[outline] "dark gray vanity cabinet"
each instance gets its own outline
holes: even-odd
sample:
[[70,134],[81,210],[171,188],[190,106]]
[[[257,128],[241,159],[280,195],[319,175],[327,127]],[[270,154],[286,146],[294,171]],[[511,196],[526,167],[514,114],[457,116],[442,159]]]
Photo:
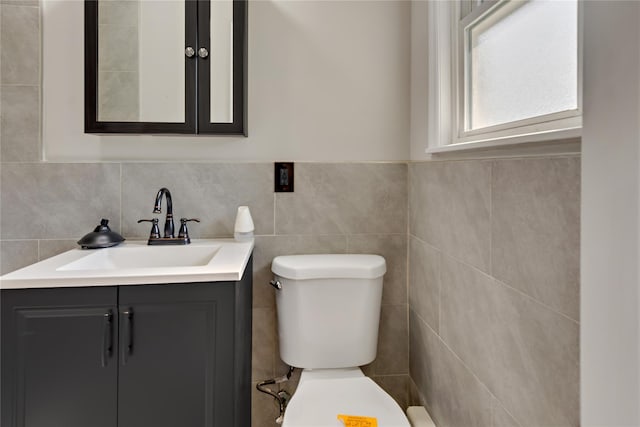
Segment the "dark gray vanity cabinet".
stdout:
[[246,427],[250,426],[251,312],[251,262],[239,282],[228,282],[75,288],[2,290],[2,427],[177,427]]
[[[118,404],[118,427],[152,426],[157,427],[194,426],[248,426],[248,417],[242,423],[242,417],[248,415],[250,398],[250,342],[242,342],[251,335],[237,335],[235,317],[237,308],[234,302],[237,290],[234,282],[182,285],[126,286],[120,287],[120,332],[119,336],[120,358]],[[234,408],[237,396],[244,396],[246,410],[236,414]],[[250,299],[242,311],[251,312]],[[245,380],[236,384],[235,377],[239,374]]]
[[113,287],[87,288],[33,289],[2,291],[2,405],[1,409],[2,427],[88,427],[111,427],[117,424],[117,360],[114,356],[117,346],[113,334],[117,324],[117,289]]

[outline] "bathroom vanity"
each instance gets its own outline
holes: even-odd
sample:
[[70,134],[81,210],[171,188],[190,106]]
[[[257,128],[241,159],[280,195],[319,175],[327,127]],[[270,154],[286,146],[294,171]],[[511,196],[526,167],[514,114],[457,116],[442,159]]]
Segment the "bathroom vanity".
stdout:
[[196,241],[187,247],[150,247],[138,242],[96,251],[73,250],[2,277],[2,426],[128,427],[223,426],[250,426],[252,242],[235,242],[231,240]]

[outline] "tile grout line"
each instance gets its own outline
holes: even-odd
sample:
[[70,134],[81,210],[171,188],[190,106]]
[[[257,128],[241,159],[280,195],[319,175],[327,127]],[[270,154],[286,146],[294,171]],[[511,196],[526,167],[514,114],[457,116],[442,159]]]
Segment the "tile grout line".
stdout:
[[489,168],[489,263],[488,268],[491,276],[493,277],[493,226],[493,211],[494,207],[493,200],[493,182],[495,161],[491,161]]
[[401,373],[397,374],[377,374],[371,375],[374,377],[399,377],[408,376],[408,374],[406,373]]
[[438,275],[437,279],[438,291],[438,321],[437,325],[438,329],[437,333],[439,336],[442,331],[442,297],[443,289],[442,277],[443,261],[442,263],[443,257],[443,253],[438,250],[437,253],[438,254],[437,261]]
[[542,306],[550,311],[563,317],[577,324],[581,324],[578,320],[574,319],[543,302],[532,296],[512,286],[505,283],[479,268],[468,263],[454,256],[447,253],[416,236],[412,235],[417,240],[440,252],[441,254],[481,274],[487,278],[513,291]]
[[576,320],[552,307],[541,301],[527,294],[522,291],[507,284],[494,277],[490,276],[494,282],[507,288],[519,294],[527,299],[532,301],[538,304],[552,312],[563,317],[568,320],[575,324],[580,325],[580,321]]
[[496,399],[494,398],[493,397],[490,401],[490,409],[489,407],[490,415],[490,425],[491,427],[495,427],[495,415],[496,403],[495,405]]
[[[405,278],[405,305],[406,309],[405,314],[405,319],[407,327],[406,340],[407,362],[407,375],[409,375],[410,367],[410,326],[409,317],[410,295],[410,264],[410,246],[408,230],[409,226],[407,220],[407,234],[405,238],[406,256],[405,267],[406,271]],[[407,397],[408,395],[408,387],[407,389]]]
[[40,157],[39,161],[45,161],[44,132],[44,125],[43,120],[44,116],[43,75],[43,56],[44,52],[43,45],[43,11],[39,0],[37,4],[38,12],[38,50],[39,48],[38,57],[38,98],[39,103],[38,112],[39,115],[38,120],[38,139],[39,137],[38,145]]
[[40,9],[40,7],[39,3],[30,4],[28,3],[24,4],[19,2],[0,2],[0,5],[4,6],[15,7],[25,8],[36,9]]
[[36,88],[40,88],[41,86],[40,84],[20,83],[2,83],[1,82],[0,87],[17,87]]
[[489,395],[497,400],[501,403],[502,402],[488,387],[465,362],[447,343],[447,342],[443,340],[441,336],[436,333],[431,327],[419,314],[414,311],[415,316],[435,335],[440,343],[453,355],[469,374],[471,374],[473,377]]
[[517,425],[516,427],[521,427],[522,425],[510,411],[506,408],[501,400],[494,396],[495,400],[499,403],[501,408],[515,421]]
[[[410,216],[411,190],[412,186],[411,169],[409,162],[406,165],[406,189],[407,193],[406,204],[406,214],[405,218],[406,222],[405,238],[406,256],[405,266],[406,276],[405,280],[406,310],[407,338],[406,342],[407,358],[407,374],[410,379],[410,323],[409,315],[411,283],[411,271],[410,273],[411,264],[410,260],[411,256],[410,235]],[[409,400],[409,386],[407,383],[407,400]]]
[[312,236],[321,237],[328,237],[349,236],[353,237],[366,236],[376,236],[380,237],[387,236],[399,236],[403,237],[407,235],[400,233],[316,233],[302,234],[298,233],[286,234],[271,234],[268,233],[264,234],[255,234],[255,237],[308,237]]
[[433,244],[414,234],[410,234],[409,236],[414,238],[423,244],[427,246],[433,250],[441,252],[442,250]]

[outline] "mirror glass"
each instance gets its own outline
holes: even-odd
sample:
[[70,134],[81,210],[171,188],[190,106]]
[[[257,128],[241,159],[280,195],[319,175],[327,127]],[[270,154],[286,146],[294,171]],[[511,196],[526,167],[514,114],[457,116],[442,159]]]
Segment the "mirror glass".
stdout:
[[233,75],[233,0],[220,0],[211,2],[210,15],[210,47],[211,51],[210,82],[211,116],[209,120],[213,123],[233,123],[233,87],[232,83]]
[[185,122],[185,68],[184,64],[185,16],[185,1],[125,0],[100,0],[98,10],[98,120],[124,122]]

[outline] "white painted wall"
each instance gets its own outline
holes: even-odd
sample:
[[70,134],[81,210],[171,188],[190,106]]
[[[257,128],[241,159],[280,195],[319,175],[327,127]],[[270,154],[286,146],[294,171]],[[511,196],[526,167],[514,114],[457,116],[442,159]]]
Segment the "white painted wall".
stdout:
[[424,1],[411,1],[412,6],[411,13],[411,89],[410,102],[411,106],[410,141],[410,160],[423,160],[429,158],[425,152],[429,134],[428,117],[428,107],[430,91],[428,78],[429,74],[428,53],[429,47],[435,45],[433,38],[428,36],[428,3]]
[[410,3],[402,1],[251,1],[249,5],[249,137],[119,136],[97,136],[83,134],[83,2],[71,0],[43,0],[43,142],[45,160],[57,161],[146,160],[254,160],[339,161],[406,160],[409,154],[409,109]]
[[581,413],[583,426],[640,426],[640,273],[640,219],[639,215],[640,187],[640,1],[584,1],[584,112],[582,146],[581,321]]

